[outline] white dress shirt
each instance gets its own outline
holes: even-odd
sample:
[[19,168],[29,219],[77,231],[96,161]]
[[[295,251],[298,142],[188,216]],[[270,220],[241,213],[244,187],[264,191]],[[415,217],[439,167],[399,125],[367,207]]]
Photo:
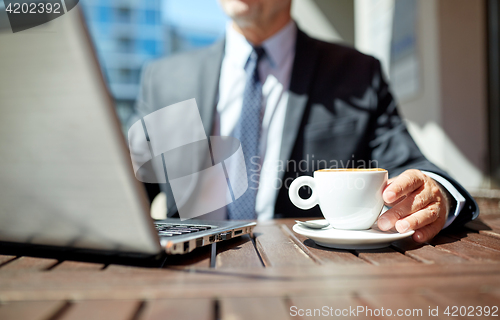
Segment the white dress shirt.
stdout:
[[[288,100],[288,92],[295,53],[295,45],[297,30],[296,24],[291,20],[285,27],[261,44],[267,55],[259,62],[259,75],[262,83],[263,99],[262,104],[263,120],[260,141],[261,172],[256,202],[256,213],[259,221],[272,219],[277,195],[281,185],[278,169],[284,123]],[[246,77],[245,66],[252,50],[252,46],[243,35],[237,32],[230,22],[226,28],[225,54],[222,63],[219,84],[219,96],[214,123],[213,135],[231,136],[241,113]],[[424,172],[441,184],[457,201],[454,213],[450,212],[445,227],[451,223],[465,204],[465,199],[446,179],[434,173]],[[210,219],[226,219],[226,207],[206,216]]]

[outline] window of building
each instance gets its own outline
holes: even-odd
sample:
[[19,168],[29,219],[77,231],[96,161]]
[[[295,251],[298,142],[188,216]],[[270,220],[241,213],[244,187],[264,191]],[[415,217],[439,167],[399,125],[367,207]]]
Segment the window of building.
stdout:
[[129,7],[119,7],[116,11],[116,21],[119,22],[123,23],[127,23],[131,22],[131,11]]
[[133,40],[127,37],[122,37],[117,39],[117,51],[120,52],[125,53],[129,53],[133,51]]
[[144,13],[144,23],[151,25],[153,25],[157,23],[158,17],[157,11],[153,10],[145,10]]
[[96,8],[97,14],[96,14],[98,22],[110,22],[111,18],[111,14],[112,12],[110,7],[106,6],[99,6],[97,7]]
[[142,51],[147,54],[150,55],[155,56],[157,52],[157,43],[155,40],[151,40],[147,39],[148,40],[142,40]]

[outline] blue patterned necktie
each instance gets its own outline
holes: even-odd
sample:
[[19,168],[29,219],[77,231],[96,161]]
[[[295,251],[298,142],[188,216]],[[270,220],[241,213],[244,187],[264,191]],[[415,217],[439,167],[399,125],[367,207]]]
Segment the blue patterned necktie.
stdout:
[[255,47],[251,53],[245,68],[247,76],[243,97],[242,109],[240,117],[234,129],[233,136],[239,140],[241,144],[247,171],[248,187],[247,191],[240,197],[228,206],[228,217],[235,220],[244,219],[256,219],[255,206],[260,174],[258,168],[254,163],[260,163],[260,159],[251,161],[252,157],[259,157],[259,144],[261,129],[262,89],[262,84],[259,77],[258,66],[260,61],[265,54],[265,50],[260,47]]

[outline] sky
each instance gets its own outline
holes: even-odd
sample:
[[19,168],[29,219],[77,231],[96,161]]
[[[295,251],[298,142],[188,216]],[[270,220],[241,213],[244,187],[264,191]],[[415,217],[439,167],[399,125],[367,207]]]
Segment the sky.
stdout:
[[222,34],[228,19],[223,12],[217,0],[163,0],[162,14],[162,18],[165,23],[174,25],[183,28],[203,30],[209,33],[213,33]]

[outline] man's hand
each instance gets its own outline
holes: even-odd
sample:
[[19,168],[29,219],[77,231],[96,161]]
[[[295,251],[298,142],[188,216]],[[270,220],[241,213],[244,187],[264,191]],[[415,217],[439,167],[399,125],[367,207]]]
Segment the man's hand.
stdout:
[[395,227],[398,232],[403,233],[414,229],[413,239],[417,242],[424,242],[433,238],[443,227],[446,221],[447,215],[450,205],[447,193],[437,182],[418,170],[407,170],[397,177],[389,180],[388,184],[383,193],[383,198],[386,204],[393,207],[383,214],[378,220],[378,225],[381,230],[385,231]]

